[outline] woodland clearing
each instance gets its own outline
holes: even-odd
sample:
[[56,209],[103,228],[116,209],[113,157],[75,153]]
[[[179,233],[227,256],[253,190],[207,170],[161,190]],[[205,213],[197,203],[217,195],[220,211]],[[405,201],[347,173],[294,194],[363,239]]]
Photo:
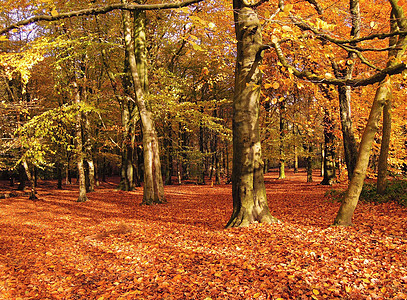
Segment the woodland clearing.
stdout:
[[174,185],[165,187],[167,204],[141,207],[142,189],[126,192],[116,190],[117,179],[104,183],[94,192],[88,194],[89,202],[77,203],[77,186],[64,186],[64,190],[56,190],[56,183],[40,182],[37,201],[28,200],[26,195],[0,200],[0,299],[234,299],[407,299],[407,209],[392,203],[375,204],[359,202],[354,217],[354,227],[330,227],[340,204],[323,196],[333,187],[319,185],[321,178],[314,173],[314,183],[306,183],[305,171],[295,174],[288,170],[286,180],[276,180],[278,173],[272,172],[265,175],[268,200],[272,215],[283,222],[270,225],[254,223],[247,228],[223,229],[232,211],[231,185]]

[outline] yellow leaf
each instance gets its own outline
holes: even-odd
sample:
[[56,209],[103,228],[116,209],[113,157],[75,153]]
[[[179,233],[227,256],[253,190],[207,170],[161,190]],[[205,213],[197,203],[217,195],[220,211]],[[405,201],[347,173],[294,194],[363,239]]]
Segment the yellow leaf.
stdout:
[[262,294],[258,292],[254,294],[253,297],[253,298],[257,298]]
[[0,35],[0,41],[8,41],[8,38],[7,37],[2,35],[1,37]]
[[186,14],[188,14],[190,11],[188,7],[183,7],[179,10]]
[[213,30],[213,29],[217,28],[216,27],[215,23],[211,22],[208,24],[208,27]]
[[315,295],[319,295],[320,294],[319,290],[315,289],[313,289],[313,294]]
[[345,286],[345,291],[348,293],[350,293],[352,289],[350,286]]
[[370,280],[366,278],[363,278],[362,281],[366,283],[370,283]]
[[51,15],[54,17],[58,16],[59,14],[55,7],[54,7],[51,12]]
[[267,89],[271,88],[272,86],[273,85],[269,83],[265,83],[267,84],[264,84],[264,88]]
[[380,291],[383,293],[385,293],[387,289],[385,288],[387,287],[382,287]]
[[292,29],[290,26],[284,25],[283,27],[282,25],[282,30],[285,31],[290,31],[291,33]]
[[278,39],[274,34],[271,39],[271,40],[273,43],[277,43],[278,41]]
[[280,86],[278,82],[274,82],[272,86],[274,90],[275,89],[278,89]]
[[283,11],[286,13],[288,13],[293,9],[293,5],[291,4],[286,4],[284,7]]
[[48,251],[47,253],[46,251],[46,255],[50,256],[54,255],[52,253]]

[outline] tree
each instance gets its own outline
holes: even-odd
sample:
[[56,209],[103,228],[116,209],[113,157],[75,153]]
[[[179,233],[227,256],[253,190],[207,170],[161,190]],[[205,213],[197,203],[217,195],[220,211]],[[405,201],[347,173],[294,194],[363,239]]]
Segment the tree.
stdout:
[[278,221],[270,213],[267,201],[263,173],[263,164],[261,152],[259,121],[259,105],[261,74],[258,68],[261,63],[264,50],[261,33],[261,25],[253,6],[242,0],[234,0],[233,5],[236,37],[237,41],[237,56],[235,72],[235,87],[233,105],[233,159],[232,182],[233,210],[232,216],[225,227],[239,227],[246,226],[255,221],[263,223],[270,223]]
[[[387,76],[384,80],[381,81],[377,90],[370,112],[369,118],[360,144],[357,162],[353,177],[349,185],[343,202],[334,221],[334,225],[343,225],[347,226],[352,224],[352,217],[358,202],[360,193],[361,192],[367,169],[371,150],[375,135],[378,129],[378,125],[383,109],[389,101],[392,87],[391,86],[391,77]],[[406,50],[407,38],[405,35],[400,35],[395,44],[397,50],[391,52],[387,64],[388,67],[392,67],[402,58]],[[392,13],[397,21],[397,26],[401,32],[407,30],[407,20],[404,14],[403,8],[397,4],[396,0],[389,0],[392,8]]]

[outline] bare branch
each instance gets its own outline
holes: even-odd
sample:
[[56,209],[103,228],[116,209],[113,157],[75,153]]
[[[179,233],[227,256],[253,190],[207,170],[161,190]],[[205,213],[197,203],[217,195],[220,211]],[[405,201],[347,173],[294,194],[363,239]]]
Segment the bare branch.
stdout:
[[319,15],[322,15],[323,11],[322,7],[318,4],[316,0],[304,0],[306,1],[310,3],[310,4],[314,6],[315,10],[317,11]]
[[250,0],[242,0],[243,6],[246,7],[253,8],[257,7],[266,2],[268,2],[268,0],[258,0],[257,2],[253,3],[250,2]]
[[67,12],[52,16],[53,15],[42,15],[36,16],[17,22],[6,27],[0,30],[0,35],[8,32],[14,29],[41,21],[46,21],[50,22],[74,17],[86,16],[95,15],[105,14],[112,11],[117,10],[143,11],[150,10],[158,10],[179,8],[191,5],[202,1],[204,0],[187,0],[183,2],[178,2],[158,4],[126,4],[118,3],[101,7],[88,8],[75,11]]

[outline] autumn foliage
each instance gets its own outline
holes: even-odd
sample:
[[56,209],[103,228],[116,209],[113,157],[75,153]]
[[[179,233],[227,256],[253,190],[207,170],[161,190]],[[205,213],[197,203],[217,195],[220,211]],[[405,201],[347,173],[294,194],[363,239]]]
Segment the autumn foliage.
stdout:
[[[405,299],[407,294],[407,220],[407,209],[390,203],[376,204],[359,203],[355,216],[355,227],[329,227],[340,205],[323,196],[332,188],[306,182],[305,172],[294,174],[287,171],[287,180],[276,180],[277,173],[267,173],[265,179],[271,214],[284,222],[267,225],[255,223],[246,228],[223,229],[232,211],[231,185],[177,185],[165,187],[168,203],[154,206],[140,206],[142,199],[142,188],[132,192],[115,191],[117,180],[106,183],[95,192],[88,194],[90,202],[76,203],[76,186],[67,187],[63,190],[54,190],[50,183],[41,182],[37,202],[29,201],[26,196],[0,199],[0,299],[313,299]],[[320,179],[315,173],[313,178]]]

